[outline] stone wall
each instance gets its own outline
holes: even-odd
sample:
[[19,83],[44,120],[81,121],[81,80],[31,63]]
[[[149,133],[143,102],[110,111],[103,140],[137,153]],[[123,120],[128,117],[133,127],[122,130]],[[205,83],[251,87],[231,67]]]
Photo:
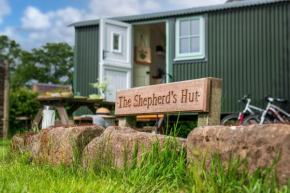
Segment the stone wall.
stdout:
[[187,149],[187,156],[189,164],[196,162],[204,162],[206,169],[210,170],[213,162],[211,155],[218,155],[221,162],[227,168],[230,158],[239,159],[242,163],[238,169],[240,173],[245,166],[251,175],[259,168],[264,170],[272,166],[272,164],[279,160],[275,165],[275,169],[279,185],[287,183],[290,177],[290,125],[282,124],[251,125],[249,126],[208,126],[195,128],[189,135],[187,139],[179,138],[175,138],[170,146],[167,139],[172,139],[165,135],[139,132],[131,128],[125,127],[112,126],[105,129],[96,125],[86,125],[53,127],[42,130],[38,133],[29,133],[13,136],[11,149],[23,152],[30,152],[31,160],[44,164],[51,164],[58,166],[62,164],[69,165],[77,160],[79,165],[82,163],[85,168],[92,167],[97,167],[101,164],[110,167],[110,163],[121,169],[128,166],[141,163],[142,157],[154,149],[153,144],[158,144],[161,149],[166,147],[179,152]]

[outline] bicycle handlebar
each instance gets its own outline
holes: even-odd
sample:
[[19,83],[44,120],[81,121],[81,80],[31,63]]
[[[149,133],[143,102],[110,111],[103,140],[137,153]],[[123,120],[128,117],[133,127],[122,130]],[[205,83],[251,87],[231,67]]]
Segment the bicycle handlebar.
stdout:
[[250,94],[247,94],[243,96],[238,102],[246,102],[248,98],[249,99],[250,98]]
[[[260,101],[265,101],[272,102],[276,101],[282,103],[287,103],[287,100],[286,99],[276,98],[271,97],[271,95],[269,94],[267,95],[265,95],[263,99]],[[248,100],[249,98],[250,100],[250,94],[248,94],[244,95],[241,99],[238,100],[239,104],[241,102],[247,102]]]
[[267,96],[266,94],[262,100],[263,101],[264,100],[269,101],[269,99],[271,96],[269,93]]
[[278,98],[274,98],[269,95],[267,95],[263,98],[265,99],[261,99],[269,102],[274,102],[275,101],[281,103],[287,103],[287,100],[286,99]]

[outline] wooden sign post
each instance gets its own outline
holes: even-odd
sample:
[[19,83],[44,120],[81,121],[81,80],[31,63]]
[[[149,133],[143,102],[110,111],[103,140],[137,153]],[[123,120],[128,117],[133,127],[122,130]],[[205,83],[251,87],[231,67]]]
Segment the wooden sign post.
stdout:
[[5,73],[4,90],[4,110],[3,127],[3,138],[6,139],[8,138],[9,126],[9,92],[10,88],[9,84],[10,74],[10,68],[9,64],[7,60],[4,60],[3,65],[4,63]]
[[216,125],[220,124],[221,95],[222,89],[222,80],[215,78],[202,78],[204,79],[199,79],[179,82],[141,87],[117,91],[116,95],[115,114],[119,119],[119,126],[127,126],[134,127],[136,123],[136,115],[153,114],[175,113],[184,112],[198,112],[198,126],[212,125]]

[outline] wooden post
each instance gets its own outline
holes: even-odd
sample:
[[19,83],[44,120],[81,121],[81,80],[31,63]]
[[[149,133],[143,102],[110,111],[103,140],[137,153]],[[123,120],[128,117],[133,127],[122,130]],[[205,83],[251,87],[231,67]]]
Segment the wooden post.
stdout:
[[10,73],[9,64],[7,60],[4,60],[3,64],[4,64],[5,71],[4,88],[4,108],[3,129],[3,138],[6,139],[8,138],[9,124],[9,94],[10,90],[9,81],[9,77]]
[[221,104],[222,86],[222,80],[220,79],[214,78],[210,78],[210,93],[209,98],[210,96],[209,103],[209,112],[203,113],[198,113],[198,126],[218,125],[220,125]]
[[61,123],[66,125],[69,124],[69,120],[68,115],[63,105],[62,104],[58,104],[56,107],[57,110],[59,114],[61,121]]
[[124,127],[134,127],[132,128],[136,127],[136,116],[128,116],[124,117],[120,117],[119,120],[119,124],[117,125]]
[[41,103],[41,107],[40,107],[36,116],[34,120],[33,119],[32,129],[31,127],[32,131],[36,126],[37,129],[40,125],[42,118],[43,109],[44,109],[43,105]]

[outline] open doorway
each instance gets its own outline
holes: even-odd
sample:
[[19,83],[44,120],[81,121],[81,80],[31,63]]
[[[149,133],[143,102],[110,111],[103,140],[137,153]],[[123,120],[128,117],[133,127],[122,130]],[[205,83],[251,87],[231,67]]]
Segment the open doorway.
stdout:
[[[161,22],[159,23],[154,23],[150,24],[138,25],[133,26],[134,32],[134,57],[133,86],[136,87],[159,84],[166,82],[164,74],[166,73],[166,22]],[[146,60],[142,60],[142,55],[144,52],[146,55]]]

